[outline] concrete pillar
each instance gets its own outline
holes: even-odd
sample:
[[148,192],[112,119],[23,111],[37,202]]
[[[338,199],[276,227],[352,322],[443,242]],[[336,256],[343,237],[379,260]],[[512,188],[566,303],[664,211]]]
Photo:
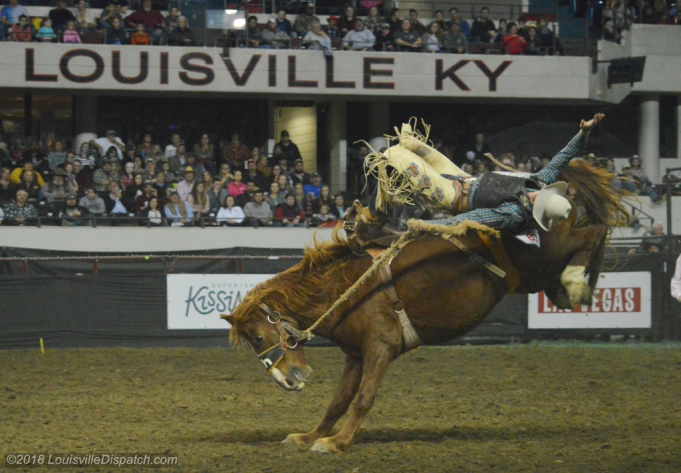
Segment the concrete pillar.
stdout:
[[387,102],[376,102],[374,103],[369,103],[369,120],[368,127],[369,125],[367,140],[378,137],[382,137],[387,134],[394,135],[394,133],[389,129],[390,125],[390,104]]
[[82,133],[98,133],[98,116],[97,97],[89,95],[73,95],[73,115],[75,136]]
[[676,148],[676,152],[677,158],[681,158],[681,96],[677,96],[677,108],[676,121],[677,131]]
[[333,191],[345,191],[347,187],[347,137],[346,123],[347,117],[347,109],[345,101],[331,101],[331,126],[329,131],[331,139],[330,168],[331,174],[331,179],[330,186]]
[[659,182],[659,129],[660,113],[659,96],[655,95],[646,95],[641,97],[640,102],[639,137],[639,156],[642,162],[642,167],[653,183]]

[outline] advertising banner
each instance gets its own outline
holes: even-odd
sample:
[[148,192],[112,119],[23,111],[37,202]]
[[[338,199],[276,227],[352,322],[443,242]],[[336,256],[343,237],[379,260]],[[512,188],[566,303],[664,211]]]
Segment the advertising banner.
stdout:
[[651,272],[620,272],[618,273],[603,273],[600,278],[590,306],[581,306],[572,310],[561,310],[555,307],[543,292],[529,295],[528,329],[596,329],[611,328],[615,329],[651,328]]
[[273,276],[269,274],[174,274],[167,276],[167,315],[168,329],[229,329],[230,325],[219,317],[223,314],[230,314],[252,288]]

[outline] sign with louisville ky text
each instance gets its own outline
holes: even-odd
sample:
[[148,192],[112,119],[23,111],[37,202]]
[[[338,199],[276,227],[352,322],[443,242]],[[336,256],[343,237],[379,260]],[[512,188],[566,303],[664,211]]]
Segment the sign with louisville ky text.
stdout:
[[338,51],[327,57],[320,51],[296,50],[228,49],[229,56],[223,56],[223,48],[49,44],[25,43],[3,43],[0,49],[3,87],[90,90],[199,92],[316,95],[344,95],[437,97],[589,99],[590,67],[589,58],[484,55],[428,54]]
[[167,276],[168,329],[229,329],[230,325],[219,316],[223,314],[229,315],[251,289],[261,282],[265,281],[274,276],[267,274],[175,274]]
[[651,328],[651,274],[647,272],[620,272],[616,273],[602,273],[593,296],[593,303],[589,306],[580,306],[572,310],[560,310],[553,305],[544,292],[529,295],[528,328],[533,329],[601,329],[605,328],[622,329],[644,329]]

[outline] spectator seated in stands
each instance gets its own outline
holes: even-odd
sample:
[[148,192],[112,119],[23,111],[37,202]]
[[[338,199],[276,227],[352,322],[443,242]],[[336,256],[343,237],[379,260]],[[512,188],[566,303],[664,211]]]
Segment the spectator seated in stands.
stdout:
[[35,35],[35,39],[40,42],[57,42],[57,36],[54,31],[51,20],[47,18],[42,21],[41,26]]
[[[116,135],[115,130],[111,129],[106,131],[106,136],[98,138],[89,142],[90,146],[96,148],[101,156],[103,156],[108,152],[109,148],[113,146],[116,148],[118,157],[119,160],[123,160],[123,154],[125,150],[125,147],[121,139],[115,136]],[[81,150],[82,153],[82,147]]]
[[304,185],[303,189],[305,195],[313,194],[315,199],[319,197],[322,186],[321,177],[317,172],[312,172],[310,179],[310,183]]
[[180,198],[183,201],[187,201],[188,198],[193,188],[195,179],[195,171],[190,165],[184,168],[181,174],[183,180],[177,184],[176,188]]
[[344,204],[344,199],[343,195],[339,193],[335,195],[334,199],[334,203],[330,207],[330,211],[337,219],[341,219],[345,216],[346,210]]
[[638,195],[649,196],[654,204],[658,204],[666,200],[666,194],[660,197],[654,189],[652,183],[645,172],[641,167],[641,161],[638,155],[634,155],[629,160],[631,168],[629,171],[629,175],[635,179],[638,193]]
[[443,36],[441,31],[440,31],[438,23],[432,22],[429,26],[427,32],[422,35],[422,39],[423,47],[424,52],[440,53],[443,52]]
[[116,17],[121,23],[123,19],[121,14],[116,9],[114,3],[110,1],[102,11],[99,20],[99,24],[101,28],[106,29],[110,28],[113,24],[113,21]]
[[[665,248],[665,236],[664,227],[660,222],[652,225],[651,229],[644,233],[642,242],[638,249],[637,253],[645,253],[658,252]],[[651,251],[651,246],[657,247]]]
[[474,20],[471,30],[471,39],[475,41],[477,37],[478,42],[489,43],[494,37],[496,32],[496,28],[493,22],[489,18],[489,10],[486,6],[481,9],[480,16]]
[[297,33],[298,37],[304,38],[308,32],[312,29],[312,23],[316,22],[321,24],[319,18],[314,15],[314,6],[312,2],[306,3],[304,11],[296,17],[293,27],[294,31]]
[[449,12],[451,19],[446,23],[447,27],[447,31],[451,31],[451,24],[456,23],[459,25],[460,31],[469,41],[471,34],[470,25],[466,20],[462,20],[459,15],[459,10],[455,7],[451,7]]
[[77,30],[82,39],[84,33],[86,33],[97,32],[98,30],[94,27],[91,26],[87,21],[87,20],[82,19],[84,20],[80,20]]
[[[326,205],[330,209],[333,204],[333,197],[331,196],[330,189],[328,185],[322,185],[318,196],[313,200],[312,205],[312,210],[313,214],[319,213],[321,206]],[[310,194],[307,191],[306,194]]]
[[244,209],[248,202],[252,202],[256,191],[258,189],[255,183],[252,181],[247,183],[246,184],[246,189],[244,193],[240,195],[235,198],[236,204]]
[[329,39],[337,39],[341,38],[340,30],[338,26],[339,18],[331,14],[327,19],[326,33]]
[[537,55],[542,56],[546,55],[544,48],[548,45],[545,45],[543,40],[539,34],[537,27],[534,23],[530,23],[527,27],[527,48],[524,54],[531,55]]
[[194,215],[190,205],[185,200],[181,200],[180,196],[176,190],[170,190],[170,201],[165,205],[164,212],[166,217],[170,223],[170,225],[174,227],[191,226],[193,221]]
[[33,39],[33,30],[29,24],[28,17],[25,15],[20,15],[18,23],[11,27],[12,40],[16,42],[31,42]]
[[332,48],[330,37],[323,31],[319,22],[313,22],[310,29],[302,40],[303,45],[308,49],[313,50],[321,50],[330,51]]
[[287,158],[289,162],[295,162],[295,160],[302,159],[300,152],[296,144],[291,141],[289,133],[287,130],[283,130],[280,134],[280,141],[275,144],[281,146],[283,153]]
[[117,182],[113,181],[109,185],[109,190],[103,198],[106,210],[104,214],[114,217],[122,217],[128,215],[128,210],[121,200],[122,196],[122,192]]
[[82,22],[85,21],[86,27],[96,29],[96,17],[95,13],[88,9],[88,3],[84,0],[78,0],[76,3],[76,12],[75,16],[78,25],[82,25]]
[[244,214],[247,219],[247,223],[255,227],[263,226],[265,227],[270,226],[274,223],[272,221],[273,213],[268,203],[264,201],[263,191],[259,189],[254,191],[253,201],[247,203],[243,208]]
[[241,170],[237,169],[233,172],[233,180],[228,184],[227,189],[228,193],[236,199],[239,196],[246,192],[246,184],[242,181],[243,175]]
[[228,193],[225,187],[222,186],[220,180],[216,177],[212,182],[210,189],[205,192],[209,200],[209,204],[210,212],[215,214],[218,212]]
[[418,11],[414,9],[410,9],[409,14],[409,18],[411,25],[411,30],[415,32],[417,35],[421,36],[426,33],[426,27],[420,22],[418,18],[419,16]]
[[142,5],[142,9],[135,12],[125,18],[125,23],[128,28],[136,29],[137,24],[143,24],[147,32],[153,32],[156,25],[163,24],[165,20],[160,12],[157,10],[152,9],[152,0],[143,0]]
[[43,185],[40,185],[36,180],[36,173],[33,171],[24,170],[21,174],[21,181],[17,185],[17,190],[23,190],[27,192],[28,196],[28,202],[32,203],[36,203],[42,199],[42,189]]
[[69,21],[76,23],[76,19],[72,12],[66,8],[66,0],[57,0],[57,8],[50,10],[49,17],[52,22],[52,26],[55,31],[59,35],[65,30]]
[[66,196],[65,205],[64,209],[57,214],[61,220],[61,225],[69,227],[72,226],[86,226],[89,220],[84,217],[88,214],[87,210],[77,205],[77,197],[75,193],[71,193]]
[[92,183],[91,175],[88,171],[84,170],[82,164],[77,160],[73,165],[73,171],[76,185],[74,187],[77,193],[82,196],[87,188],[91,187]]
[[23,167],[17,167],[11,172],[10,177],[11,182],[18,185],[22,180],[22,176],[24,172],[33,172],[35,175],[35,180],[40,186],[40,187],[44,186],[44,181],[42,177],[38,172],[34,170],[34,166],[31,161],[27,161],[23,163]]
[[280,9],[277,14],[276,20],[276,25],[278,29],[284,32],[290,37],[294,37],[294,32],[292,23],[286,18],[286,12],[284,9]]
[[15,193],[16,201],[6,205],[4,209],[4,217],[3,224],[11,226],[20,226],[35,225],[38,216],[36,208],[28,202],[28,193],[24,190],[20,189]]
[[267,27],[261,34],[262,36],[262,48],[285,49],[289,47],[290,41],[291,39],[288,34],[281,30],[277,26],[277,22],[275,18],[271,18],[268,22]]
[[305,226],[304,219],[305,221],[305,216],[296,204],[296,200],[293,194],[286,195],[285,203],[279,204],[274,215],[275,222],[274,226],[293,227]]
[[168,38],[168,44],[175,46],[193,46],[196,44],[194,35],[191,29],[189,28],[187,19],[183,16],[178,19],[177,23],[177,27],[171,32]]
[[331,213],[328,205],[321,205],[319,212],[314,214],[314,219],[318,221],[317,226],[324,228],[331,228],[336,226],[337,222],[337,218]]
[[303,186],[310,183],[310,174],[304,172],[304,164],[302,159],[297,159],[294,164],[294,168],[293,172],[289,174],[289,178],[292,186],[294,186],[299,183],[303,185]]
[[144,193],[144,186],[143,177],[141,173],[135,173],[131,184],[127,186],[124,192],[123,197],[123,202],[126,207],[129,211],[133,211],[135,203],[138,197]]
[[63,32],[62,37],[62,43],[70,43],[81,44],[82,42],[79,34],[76,28],[76,24],[75,20],[69,20],[67,23],[66,28]]
[[11,170],[3,167],[0,171],[0,207],[1,207],[12,201],[15,197],[16,193],[16,185],[10,180]]
[[518,34],[518,30],[517,26],[514,22],[510,22],[508,25],[509,34],[505,36],[502,40],[502,44],[506,49],[508,54],[513,55],[518,55],[522,54],[527,50],[528,44],[524,37]]
[[350,30],[344,37],[343,42],[343,47],[345,50],[360,51],[373,51],[375,40],[374,34],[369,30],[365,28],[363,19],[356,18],[354,30]]
[[169,10],[169,14],[165,17],[164,21],[164,25],[167,31],[172,33],[172,31],[176,28],[178,20],[180,17],[180,12],[178,6],[172,6]]
[[59,167],[54,173],[52,177],[52,181],[47,183],[43,188],[42,193],[43,198],[46,199],[52,210],[55,214],[65,206],[66,196],[75,192],[71,182],[64,180],[68,173]]
[[133,213],[138,214],[148,206],[148,202],[154,197],[158,197],[158,192],[152,183],[146,183],[143,188],[143,192],[137,195],[131,207],[128,206],[128,210]]
[[200,181],[194,184],[192,191],[187,200],[191,207],[195,217],[197,220],[203,217],[208,217],[210,213],[210,200],[206,192],[204,182]]
[[188,156],[186,153],[186,145],[183,143],[179,143],[177,147],[176,154],[168,160],[171,172],[177,174],[183,169],[187,166],[188,160]]
[[379,33],[382,26],[383,20],[379,14],[379,10],[375,5],[369,9],[369,14],[364,20],[364,28],[372,32],[375,37]]
[[465,35],[460,30],[459,24],[456,22],[450,22],[450,30],[444,35],[443,44],[445,51],[457,54],[466,54],[468,47],[468,42]]
[[112,170],[112,162],[108,159],[104,161],[102,168],[96,170],[93,176],[93,180],[95,191],[100,195],[105,195],[109,190],[109,186],[111,182],[119,182],[119,174]]
[[402,20],[399,15],[399,8],[394,7],[391,8],[389,16],[386,22],[390,25],[391,33],[393,35],[401,30],[402,24]]
[[[43,173],[49,170],[54,170],[49,165],[49,161],[45,154],[40,150],[39,143],[35,141],[32,141],[27,151],[23,154],[22,161],[24,162],[32,162],[34,170],[40,173]],[[66,153],[61,154],[61,161],[59,164],[63,163],[66,157]],[[59,143],[61,147],[61,142],[56,141],[55,146]]]
[[94,216],[103,216],[106,212],[106,207],[103,199],[98,196],[94,188],[90,188],[86,190],[86,195],[82,197],[79,203],[79,206],[85,209],[87,213],[84,217],[87,218],[91,218]]
[[504,36],[508,35],[508,23],[506,19],[500,19],[498,23],[498,28],[495,36],[492,41],[496,44],[501,44]]
[[393,36],[391,32],[389,24],[386,23],[381,26],[380,32],[376,36],[376,40],[374,48],[377,51],[394,51],[395,48],[393,40]]
[[29,14],[25,7],[19,4],[19,0],[9,0],[9,4],[3,7],[0,11],[0,41],[15,24],[19,23],[19,16],[25,15],[28,19]]
[[242,226],[243,224],[245,215],[241,207],[235,205],[235,199],[232,195],[227,195],[224,200],[224,205],[219,210],[216,217],[216,222],[222,226]]
[[160,205],[159,198],[156,196],[152,196],[148,202],[147,205],[137,216],[141,218],[141,224],[147,226],[151,226],[158,227],[163,226],[163,214],[161,210]]
[[417,33],[411,30],[411,24],[410,20],[406,19],[402,21],[401,30],[393,34],[393,40],[397,51],[402,51],[415,52],[421,49],[422,45],[422,39]]
[[268,181],[264,174],[258,170],[255,160],[249,159],[247,163],[247,171],[244,175],[244,181],[247,185],[250,182],[254,182],[257,188],[264,191],[268,188]]
[[354,30],[356,23],[357,18],[355,14],[355,9],[351,4],[347,4],[344,11],[339,20],[339,26],[340,34],[343,38],[350,31]]
[[150,45],[150,37],[146,32],[143,24],[137,24],[137,30],[132,36],[130,42],[131,45]]
[[233,170],[242,169],[245,163],[249,158],[250,152],[247,145],[241,142],[239,133],[232,132],[230,142],[225,145],[223,149],[223,162],[229,164]]
[[112,21],[111,25],[106,31],[106,43],[110,45],[123,45],[127,43],[127,38],[128,38],[126,30],[122,26],[122,21],[115,17]]
[[262,42],[262,36],[257,23],[257,17],[251,15],[248,20],[248,25],[246,29],[237,31],[236,43],[238,47],[259,48]]

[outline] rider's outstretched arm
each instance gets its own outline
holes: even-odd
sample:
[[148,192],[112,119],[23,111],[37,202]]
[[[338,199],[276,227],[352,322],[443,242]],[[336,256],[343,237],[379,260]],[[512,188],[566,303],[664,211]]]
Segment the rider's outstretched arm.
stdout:
[[456,225],[466,220],[470,220],[497,229],[502,229],[517,230],[521,229],[525,222],[524,215],[519,203],[511,202],[507,202],[494,209],[478,209],[463,213],[446,219],[425,221],[428,223],[448,226],[452,225]]
[[591,130],[604,116],[603,114],[596,114],[593,119],[587,122],[582,120],[579,133],[557,154],[552,159],[543,169],[536,174],[537,178],[546,184],[551,184],[557,181],[559,174],[563,169],[578,152],[583,142],[586,138]]

